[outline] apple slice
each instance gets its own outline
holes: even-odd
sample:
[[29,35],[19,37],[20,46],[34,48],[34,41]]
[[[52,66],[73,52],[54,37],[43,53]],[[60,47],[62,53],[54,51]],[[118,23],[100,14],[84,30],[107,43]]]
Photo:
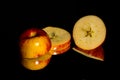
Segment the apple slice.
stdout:
[[53,55],[61,54],[64,53],[70,49],[71,40],[71,36],[69,32],[62,28],[50,26],[43,28],[43,30],[48,34],[51,41],[52,46],[49,52]]
[[92,15],[87,15],[89,16],[85,16],[79,19],[75,24],[73,30],[73,38],[76,45],[78,47],[84,50],[91,50],[96,48],[101,45],[104,41],[106,36],[106,28],[104,23],[98,16]]
[[46,67],[49,63],[52,56],[51,54],[46,54],[38,58],[33,58],[29,59],[31,58],[26,58],[22,59],[21,64],[22,62],[22,64],[26,69],[33,70],[40,70]]
[[73,47],[72,49],[77,52],[81,54],[90,58],[102,61],[104,61],[104,51],[102,47],[103,46],[100,46],[95,49],[91,50],[84,50],[77,47]]
[[98,16],[92,15],[87,15],[89,16],[85,16],[79,19],[75,24],[73,30],[73,39],[75,43],[76,46],[72,48],[73,50],[86,56],[90,58],[96,59],[97,60],[104,61],[104,51],[102,47],[103,42],[105,41],[106,35],[106,27],[103,21]]
[[51,42],[48,35],[47,34],[44,30],[36,28],[32,28],[28,29],[20,35],[20,49],[22,57],[23,58],[36,58],[40,56],[45,55],[50,50],[51,46]]

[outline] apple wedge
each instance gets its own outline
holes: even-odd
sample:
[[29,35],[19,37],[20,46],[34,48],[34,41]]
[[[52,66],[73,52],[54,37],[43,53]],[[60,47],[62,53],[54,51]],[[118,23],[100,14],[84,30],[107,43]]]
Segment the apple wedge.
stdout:
[[102,47],[103,46],[100,46],[95,49],[91,50],[84,50],[77,47],[73,47],[72,49],[77,52],[81,54],[90,58],[102,61],[104,61],[104,51]]
[[62,28],[50,26],[48,26],[42,29],[48,34],[51,41],[51,44],[52,46],[49,52],[53,55],[56,55],[64,53],[70,49],[71,40],[71,36],[69,32]]
[[46,54],[38,58],[26,58],[22,59],[22,61],[21,62],[24,67],[29,70],[40,70],[46,67],[49,63],[52,56],[51,54]]
[[106,27],[104,23],[101,18],[97,17],[99,16],[92,15],[89,15],[85,16],[79,19],[75,24],[73,28],[73,38],[75,45],[76,46],[72,48],[73,50],[86,56],[90,58],[92,58],[98,60],[104,61],[104,51],[102,47],[103,42],[105,41],[106,35]]
[[101,45],[104,41],[106,36],[106,28],[104,22],[98,17],[94,15],[87,15],[89,16],[85,16],[79,19],[75,24],[73,30],[73,38],[76,45],[80,48],[84,50],[91,50],[96,48]]

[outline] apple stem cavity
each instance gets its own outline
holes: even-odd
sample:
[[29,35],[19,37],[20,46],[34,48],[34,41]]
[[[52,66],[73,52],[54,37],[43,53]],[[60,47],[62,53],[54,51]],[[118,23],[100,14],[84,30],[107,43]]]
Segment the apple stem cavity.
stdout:
[[36,36],[37,33],[35,32],[31,32],[29,37],[33,37]]

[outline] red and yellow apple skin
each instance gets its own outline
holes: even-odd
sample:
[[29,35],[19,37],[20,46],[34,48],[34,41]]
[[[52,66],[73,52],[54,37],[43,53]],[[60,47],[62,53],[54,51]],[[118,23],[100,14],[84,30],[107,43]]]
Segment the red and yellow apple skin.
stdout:
[[53,55],[57,55],[62,54],[66,52],[70,49],[71,45],[71,40],[68,40],[68,42],[62,44],[54,45],[52,46],[49,52],[49,53]]
[[49,63],[52,56],[53,55],[48,54],[46,54],[38,58],[26,59],[22,59],[22,61],[21,62],[24,67],[29,70],[40,70],[45,68]]
[[20,37],[20,49],[22,57],[23,58],[36,58],[40,56],[45,55],[47,52],[48,54],[48,52],[51,48],[51,42],[46,32],[40,29],[34,28],[30,28],[32,29],[29,29],[22,33]]
[[90,58],[96,59],[97,60],[104,61],[104,50],[102,46],[100,46],[94,49],[90,50],[84,50],[76,46],[77,47],[75,47],[72,49],[80,53],[81,54],[82,54]]

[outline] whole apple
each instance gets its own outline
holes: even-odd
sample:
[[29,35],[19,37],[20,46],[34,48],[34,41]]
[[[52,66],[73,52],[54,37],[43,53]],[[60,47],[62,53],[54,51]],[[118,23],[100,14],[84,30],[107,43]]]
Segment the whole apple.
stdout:
[[22,57],[23,58],[36,58],[46,54],[50,50],[51,46],[51,42],[49,38],[47,33],[44,31],[40,29],[36,28],[31,28],[29,29],[28,29],[21,34],[20,37],[20,49]]

